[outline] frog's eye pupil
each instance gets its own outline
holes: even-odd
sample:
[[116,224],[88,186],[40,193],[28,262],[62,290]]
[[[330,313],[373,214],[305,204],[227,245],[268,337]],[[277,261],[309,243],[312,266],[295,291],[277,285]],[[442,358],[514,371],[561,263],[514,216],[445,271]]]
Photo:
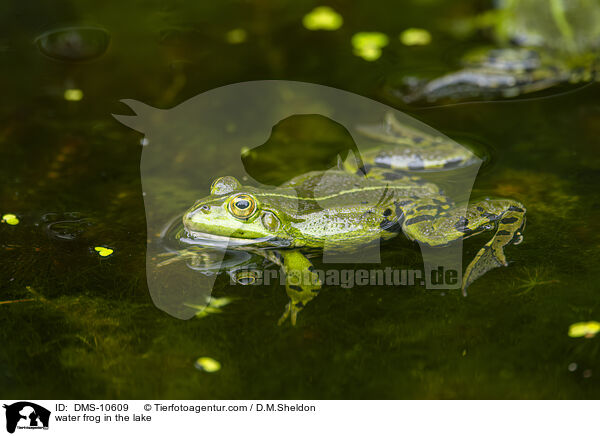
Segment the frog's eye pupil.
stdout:
[[238,200],[235,204],[236,207],[241,210],[244,210],[250,207],[250,202],[246,200]]

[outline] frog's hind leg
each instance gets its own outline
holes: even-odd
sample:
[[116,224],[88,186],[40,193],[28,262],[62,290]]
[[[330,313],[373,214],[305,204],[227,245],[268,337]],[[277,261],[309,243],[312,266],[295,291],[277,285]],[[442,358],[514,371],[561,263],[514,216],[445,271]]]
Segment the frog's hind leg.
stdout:
[[306,305],[310,301],[317,296],[321,286],[321,282],[318,275],[314,270],[313,265],[307,257],[298,251],[282,251],[278,253],[283,258],[280,264],[285,274],[286,282],[286,291],[290,300],[286,306],[283,314],[277,323],[281,326],[289,317],[292,325],[296,325],[297,315]]
[[525,225],[525,215],[526,211],[522,204],[513,200],[491,199],[469,205],[465,213],[456,207],[446,211],[429,207],[424,211],[418,206],[408,211],[402,228],[408,238],[433,247],[444,246],[454,241],[472,236],[491,229],[496,228],[494,236],[477,254],[473,260],[466,268],[462,283],[462,290],[465,295],[467,287],[476,279],[491,269],[502,266],[508,266],[504,253],[504,246],[511,244],[518,245],[523,239],[522,232]]

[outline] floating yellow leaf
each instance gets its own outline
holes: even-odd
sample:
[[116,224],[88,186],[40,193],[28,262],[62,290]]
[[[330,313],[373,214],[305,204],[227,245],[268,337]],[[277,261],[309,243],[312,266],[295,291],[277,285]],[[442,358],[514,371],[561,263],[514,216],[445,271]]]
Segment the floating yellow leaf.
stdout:
[[245,42],[247,38],[247,33],[244,29],[240,28],[236,28],[236,29],[231,30],[226,34],[225,38],[228,43],[233,44],[239,44]]
[[385,47],[389,42],[389,38],[385,34],[378,32],[359,32],[352,36],[352,45],[354,49],[354,54],[368,61],[373,61],[379,58],[382,52],[381,48]]
[[3,222],[10,225],[16,225],[20,222],[17,216],[13,214],[6,214],[2,216],[2,222]]
[[64,99],[68,101],[79,101],[83,98],[83,94],[82,90],[78,89],[66,89],[64,92]]
[[94,250],[99,253],[97,254],[102,257],[107,257],[111,255],[114,251],[113,249],[101,246],[96,246],[98,247],[94,247]]
[[343,20],[342,16],[331,8],[326,6],[321,6],[314,9],[303,17],[303,24],[306,29],[311,30],[330,30],[330,31],[339,29],[343,25]]
[[570,326],[568,334],[571,337],[580,337],[593,338],[600,330],[600,323],[595,321],[589,321],[587,322],[581,322],[573,324]]
[[410,28],[403,31],[400,35],[400,40],[403,44],[408,46],[421,45],[426,45],[430,43],[432,38],[428,30],[417,28]]
[[197,369],[206,372],[211,373],[219,371],[221,368],[221,363],[216,360],[209,357],[201,357],[196,360],[194,365]]

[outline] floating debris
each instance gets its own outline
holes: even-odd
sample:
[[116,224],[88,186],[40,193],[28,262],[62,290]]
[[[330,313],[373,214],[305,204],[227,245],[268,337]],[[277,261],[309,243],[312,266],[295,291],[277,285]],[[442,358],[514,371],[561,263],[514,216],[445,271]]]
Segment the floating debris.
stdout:
[[591,369],[585,369],[582,374],[584,378],[591,378],[593,373]]
[[591,338],[595,337],[598,332],[600,332],[600,322],[594,321],[589,321],[587,322],[581,322],[573,324],[569,327],[568,336],[575,338],[580,337]]
[[226,41],[230,44],[240,44],[246,41],[247,37],[247,31],[241,28],[235,28],[237,29],[233,29],[226,33],[225,37]]
[[216,360],[209,357],[200,357],[195,361],[194,365],[196,369],[209,373],[218,372],[221,368],[221,363]]
[[359,32],[352,36],[352,45],[354,49],[354,54],[368,61],[375,61],[382,55],[382,48],[388,45],[389,39],[387,35],[377,32]]
[[41,52],[45,55],[52,58],[64,61],[84,61],[97,58],[105,53],[109,44],[110,36],[105,29],[94,27],[67,27],[50,31],[43,34],[36,38],[35,42]]
[[97,254],[102,257],[107,257],[113,254],[114,250],[110,248],[101,246],[97,246],[93,248],[95,249],[94,250],[99,253]]
[[66,89],[64,92],[63,96],[65,100],[74,102],[82,100],[83,96],[83,94],[82,90],[78,89]]
[[6,214],[2,216],[2,220],[1,222],[14,226],[19,224],[20,221],[19,221],[18,217],[14,214]]
[[303,26],[307,29],[312,31],[319,30],[326,30],[331,31],[339,29],[343,23],[343,18],[341,15],[331,8],[326,6],[319,6],[314,9],[303,17]]
[[399,37],[401,42],[405,45],[409,46],[422,45],[428,45],[431,41],[432,38],[430,33],[427,30],[419,28],[410,28],[405,30],[401,33]]

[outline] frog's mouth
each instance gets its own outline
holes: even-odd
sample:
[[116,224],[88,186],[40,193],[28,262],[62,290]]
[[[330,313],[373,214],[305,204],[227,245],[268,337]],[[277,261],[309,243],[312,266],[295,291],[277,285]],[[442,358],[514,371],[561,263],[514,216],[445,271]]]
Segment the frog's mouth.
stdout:
[[258,238],[241,238],[217,235],[196,231],[186,230],[185,231],[185,235],[181,238],[183,242],[190,244],[202,245],[220,247],[231,247],[258,246],[268,248],[273,248],[286,247],[290,245],[290,241],[273,236],[270,236]]

